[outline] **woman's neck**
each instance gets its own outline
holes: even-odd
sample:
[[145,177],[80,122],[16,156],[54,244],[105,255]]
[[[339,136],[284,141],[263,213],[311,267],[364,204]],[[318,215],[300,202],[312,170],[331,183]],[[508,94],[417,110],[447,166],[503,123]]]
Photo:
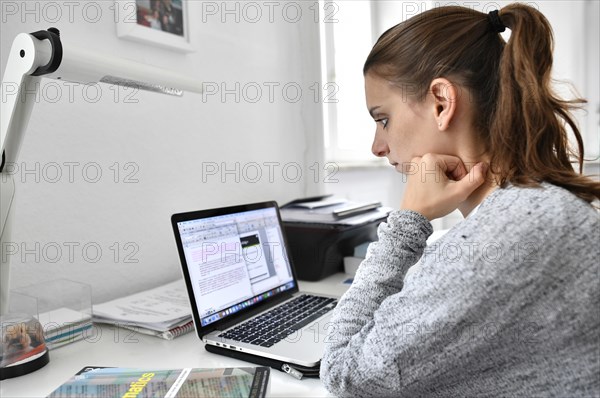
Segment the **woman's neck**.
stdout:
[[465,219],[471,212],[475,208],[487,198],[494,190],[498,188],[498,185],[494,179],[488,177],[484,183],[478,188],[464,201],[457,207]]

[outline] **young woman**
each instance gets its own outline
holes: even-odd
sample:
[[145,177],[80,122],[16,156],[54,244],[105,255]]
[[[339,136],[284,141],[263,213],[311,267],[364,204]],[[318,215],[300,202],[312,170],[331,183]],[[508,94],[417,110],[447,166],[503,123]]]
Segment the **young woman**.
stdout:
[[[559,99],[551,90],[552,40],[551,26],[541,13],[527,5],[513,4],[487,14],[460,7],[439,7],[407,20],[384,33],[373,48],[364,67],[367,106],[377,125],[372,151],[376,156],[385,157],[398,171],[407,174],[407,186],[401,205],[378,229],[378,242],[372,243],[351,287],[339,302],[330,326],[320,377],[333,394],[345,396],[596,396],[600,394],[599,342],[600,338],[600,216],[593,204],[600,196],[600,184],[582,175],[583,149],[581,137],[569,111],[580,102]],[[466,218],[429,247],[425,242],[432,232],[431,221],[458,208]],[[579,173],[572,168],[566,125],[574,131],[578,144]],[[507,44],[500,34],[506,27],[512,31]]]

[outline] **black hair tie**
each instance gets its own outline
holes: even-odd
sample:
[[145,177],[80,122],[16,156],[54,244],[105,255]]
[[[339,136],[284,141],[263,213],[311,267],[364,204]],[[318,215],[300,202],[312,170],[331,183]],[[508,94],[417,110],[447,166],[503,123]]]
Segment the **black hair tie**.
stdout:
[[498,10],[494,10],[490,12],[489,11],[488,17],[493,28],[496,32],[500,33],[505,31],[506,27],[502,22],[498,14]]

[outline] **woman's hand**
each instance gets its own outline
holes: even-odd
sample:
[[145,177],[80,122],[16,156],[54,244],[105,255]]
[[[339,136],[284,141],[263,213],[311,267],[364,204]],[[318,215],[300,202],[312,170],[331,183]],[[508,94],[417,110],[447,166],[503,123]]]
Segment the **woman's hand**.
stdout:
[[458,208],[459,204],[466,200],[475,190],[484,183],[487,165],[483,163],[477,163],[468,173],[464,164],[460,158],[451,155],[433,154],[426,154],[422,157],[412,158],[411,169],[406,171],[408,178],[406,190],[400,209],[412,210],[420,213],[430,220],[445,216]]

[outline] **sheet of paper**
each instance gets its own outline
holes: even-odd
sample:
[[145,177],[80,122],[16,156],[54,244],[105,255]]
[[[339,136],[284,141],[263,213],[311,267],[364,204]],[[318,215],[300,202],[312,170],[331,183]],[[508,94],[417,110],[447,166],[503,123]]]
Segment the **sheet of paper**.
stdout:
[[163,323],[168,324],[173,323],[187,317],[191,317],[191,311],[188,301],[186,289],[183,280],[179,280],[163,286],[122,298],[93,306],[94,317],[98,316],[118,321],[140,324],[159,324]]
[[341,204],[347,202],[347,200],[340,198],[325,198],[325,199],[317,201],[304,202],[296,203],[289,207],[295,208],[314,209],[331,206]]
[[83,313],[65,307],[39,314],[38,319],[45,331],[59,329],[68,325],[77,324],[83,322],[90,321],[89,315]]
[[385,217],[394,209],[387,207],[380,207],[377,209],[373,210],[353,216],[337,219],[332,215],[330,211],[317,210],[313,211],[306,211],[303,209],[281,209],[281,216],[284,222],[322,223],[341,225],[357,225]]

